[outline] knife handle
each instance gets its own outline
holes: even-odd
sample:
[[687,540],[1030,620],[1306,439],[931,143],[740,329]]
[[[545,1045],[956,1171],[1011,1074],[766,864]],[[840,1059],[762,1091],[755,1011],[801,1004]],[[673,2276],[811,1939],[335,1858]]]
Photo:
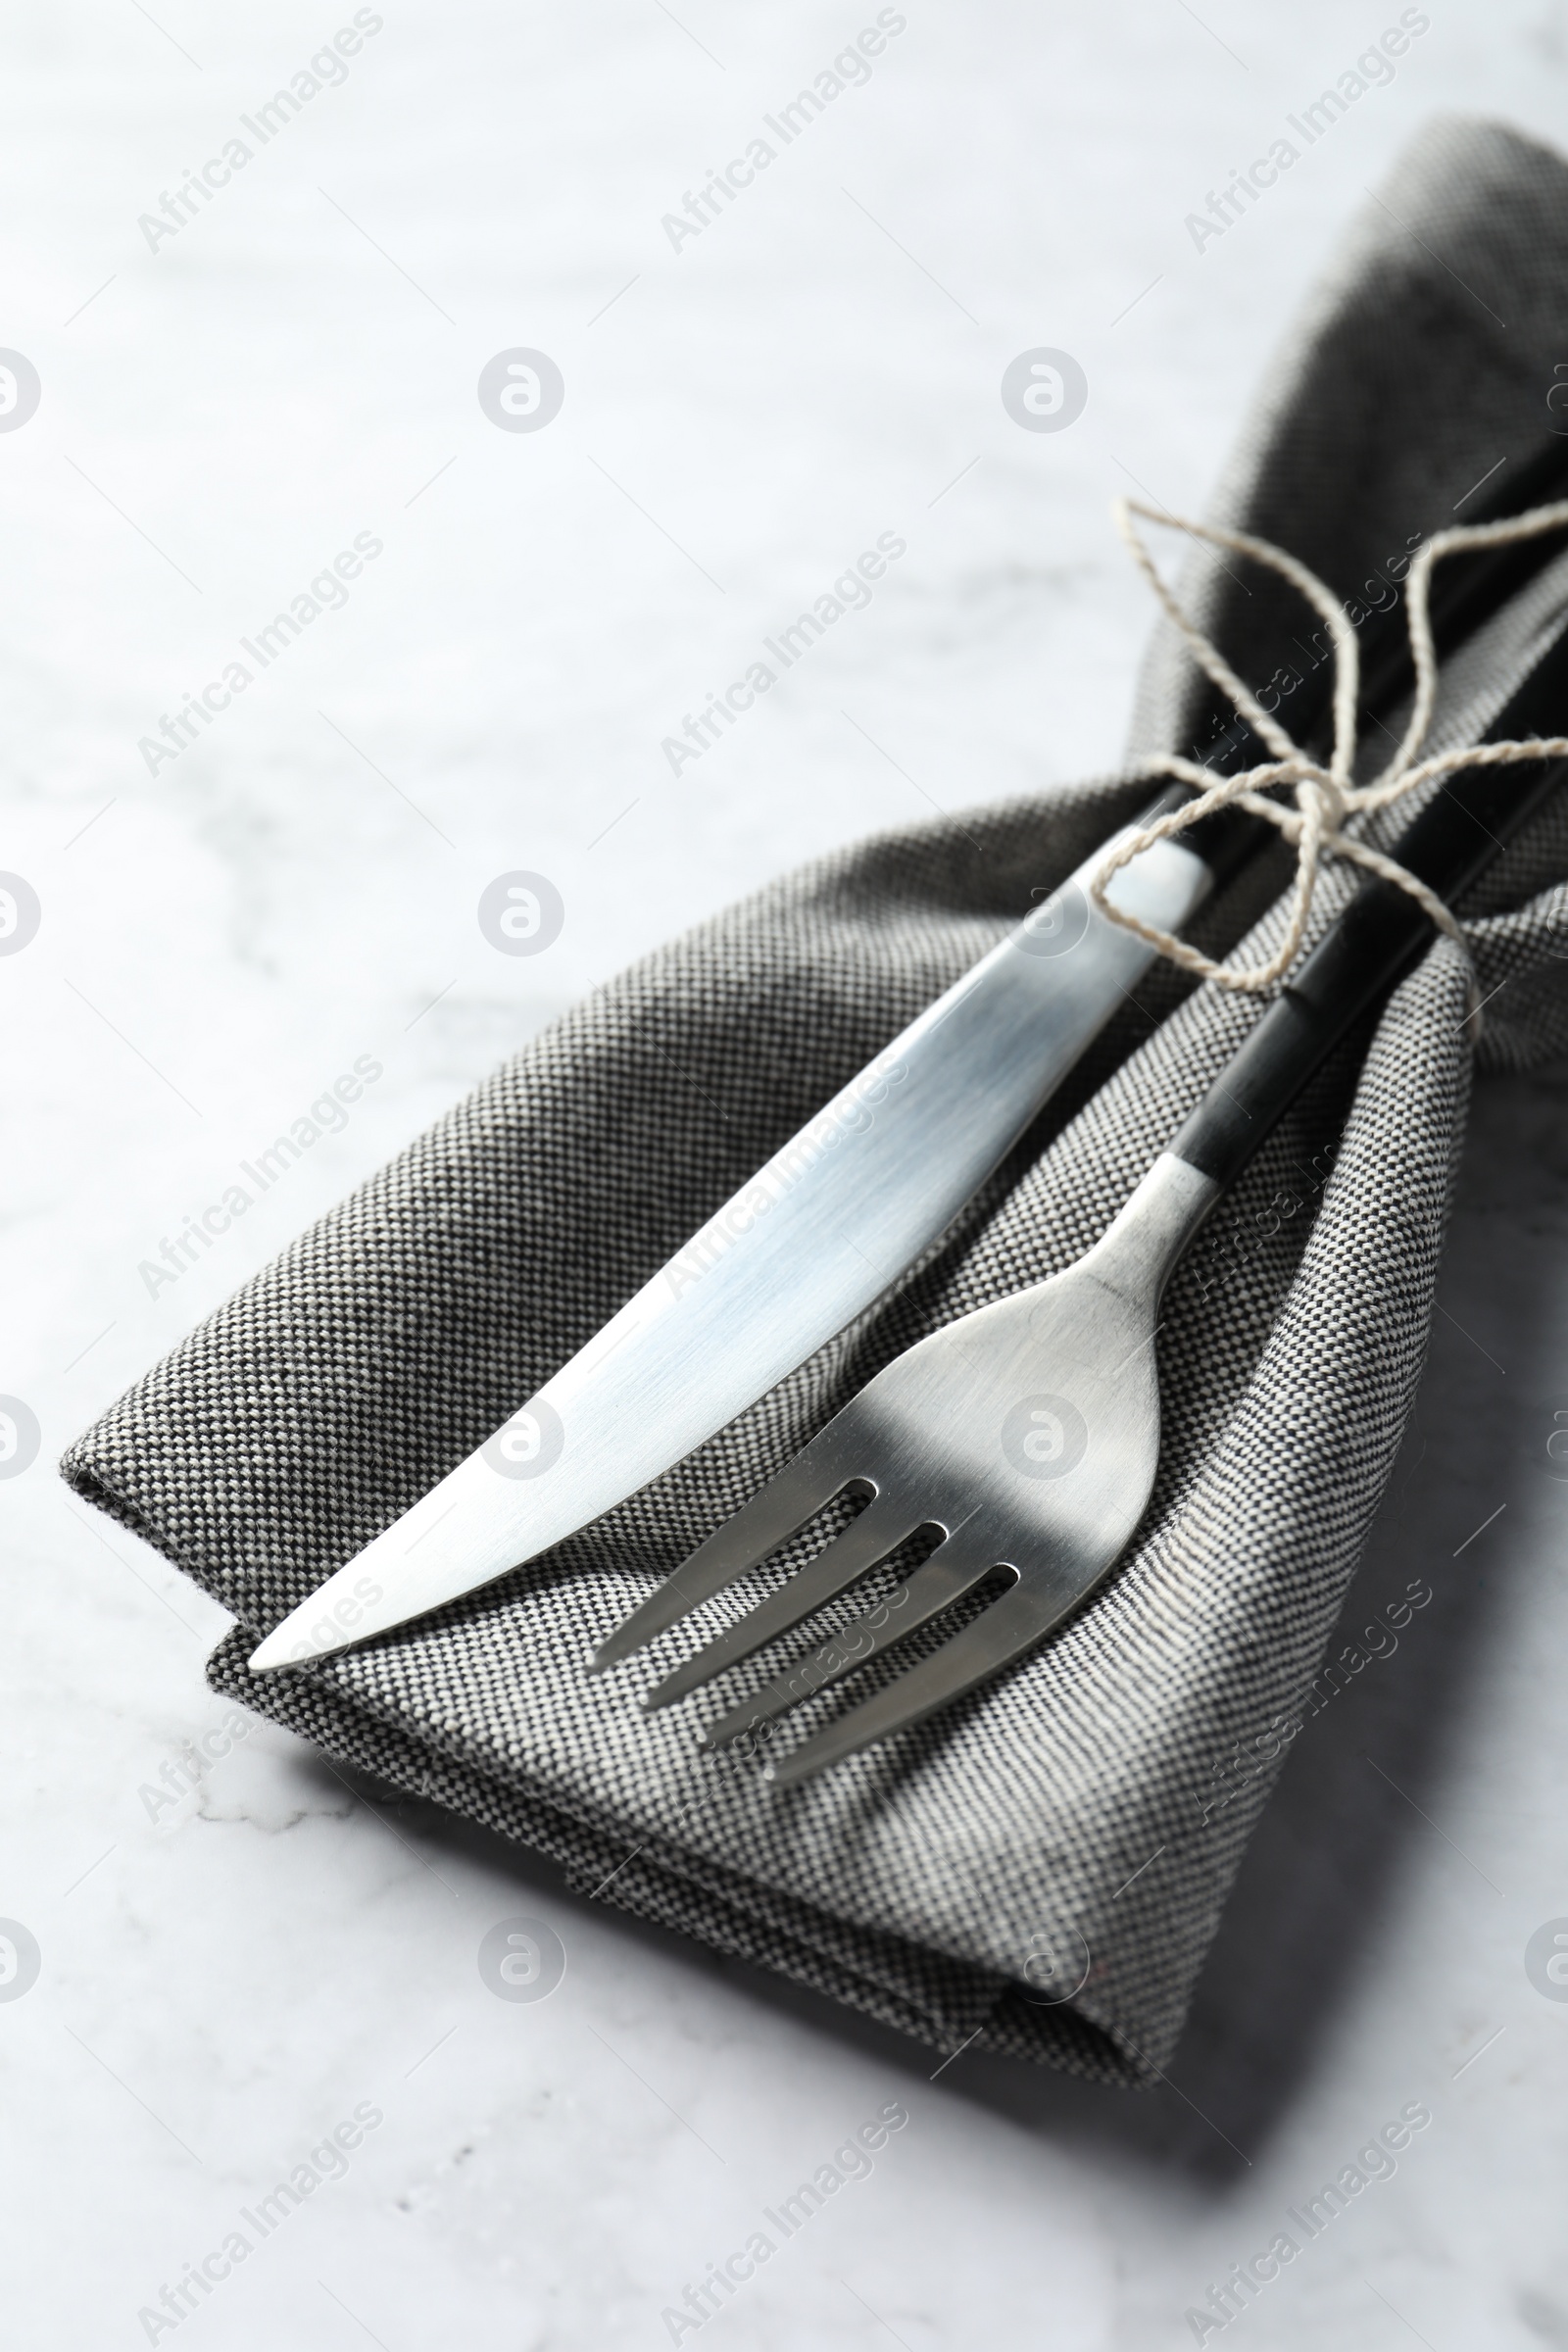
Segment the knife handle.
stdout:
[[[1375,876],[1364,882],[1298,972],[1286,985],[1169,1147],[1175,1156],[1224,1186],[1239,1175],[1334,1047],[1411,969],[1435,935],[1431,920],[1407,891]],[[1568,760],[1541,760],[1463,771],[1443,785],[1391,850],[1394,858],[1450,905],[1498,857],[1507,841],[1568,777]],[[1568,635],[1564,631],[1488,731],[1487,741],[1568,731]]]

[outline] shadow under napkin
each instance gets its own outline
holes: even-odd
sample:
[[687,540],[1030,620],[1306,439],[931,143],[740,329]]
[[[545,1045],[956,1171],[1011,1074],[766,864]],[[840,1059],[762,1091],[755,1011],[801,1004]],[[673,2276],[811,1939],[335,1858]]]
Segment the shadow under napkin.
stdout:
[[[214,1684],[314,1738],[326,1751],[556,1856],[574,1885],[773,1969],[946,2049],[964,2038],[1111,2082],[1151,2083],[1167,2062],[1271,1776],[1205,1820],[1217,1761],[1299,1701],[1318,1664],[1397,1449],[1419,1373],[1468,1080],[1458,959],[1437,949],[1388,1008],[1348,1104],[1355,1054],[1325,1074],[1225,1205],[1253,1238],[1225,1283],[1179,1278],[1159,1357],[1166,1437],[1159,1487],[1138,1543],[1101,1593],[1046,1647],[965,1705],[793,1792],[695,1754],[688,1710],[647,1719],[632,1702],[690,1634],[591,1684],[581,1670],[591,1643],[889,1357],[922,1332],[1070,1262],[1098,1234],[1258,1014],[1255,1004],[1156,972],[935,1255],[838,1340],[677,1469],[553,1553],[436,1618],[315,1669],[253,1682],[242,1661],[264,1632],[506,1419],[761,1160],[1146,795],[1126,778],[887,837],[789,877],[648,960],[550,1030],[203,1324],[72,1448],[63,1467],[77,1491],[140,1530],[241,1619],[211,1664]],[[1540,436],[1568,248],[1568,170],[1511,133],[1463,123],[1426,133],[1310,308],[1226,489],[1222,516],[1295,546],[1345,595],[1411,535],[1437,526],[1498,454]],[[1514,979],[1482,1050],[1515,1064],[1568,1046],[1568,993],[1555,957],[1568,813],[1554,805],[1488,885],[1482,986]],[[1143,741],[1187,742],[1196,699],[1159,639],[1143,698]],[[1039,1939],[1079,1935],[1090,1972],[1074,2003],[1042,2008],[1020,1986]],[[1299,620],[1261,602],[1224,637],[1250,676],[1268,677]],[[1216,939],[1255,914],[1256,877],[1212,911]],[[1302,1171],[1345,1129],[1320,1209]],[[1460,282],[1481,283],[1510,322],[1505,336]],[[772,1670],[764,1653],[714,1706]]]

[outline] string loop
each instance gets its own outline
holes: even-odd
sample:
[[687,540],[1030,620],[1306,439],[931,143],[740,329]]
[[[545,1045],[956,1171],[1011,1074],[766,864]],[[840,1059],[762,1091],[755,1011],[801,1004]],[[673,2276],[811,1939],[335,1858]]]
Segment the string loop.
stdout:
[[[1264,539],[1186,519],[1123,496],[1112,504],[1117,528],[1141,571],[1196,660],[1274,757],[1228,777],[1175,754],[1151,756],[1143,771],[1191,785],[1195,798],[1129,836],[1107,856],[1089,887],[1100,913],[1132,932],[1183,969],[1234,991],[1264,994],[1283,978],[1302,947],[1323,858],[1343,858],[1407,892],[1464,956],[1470,977],[1471,1017],[1480,1005],[1467,934],[1442,900],[1412,873],[1351,833],[1348,825],[1436,779],[1467,768],[1568,756],[1568,737],[1513,739],[1419,758],[1435,703],[1438,669],[1429,614],[1430,580],[1435,564],[1453,552],[1522,541],[1568,525],[1568,500],[1545,505],[1497,522],[1448,528],[1424,542],[1408,568],[1406,615],[1416,685],[1404,737],[1386,768],[1366,787],[1353,786],[1360,660],[1356,632],[1339,600],[1308,566]],[[1211,545],[1252,559],[1296,587],[1329,630],[1335,665],[1333,746],[1326,765],[1312,760],[1254,696],[1185,611],[1160,575],[1133,518],[1170,524]],[[1298,851],[1285,936],[1272,957],[1252,965],[1222,962],[1113,904],[1106,895],[1113,875],[1147,848],[1176,836],[1212,811],[1233,805],[1273,824]],[[1295,804],[1267,798],[1267,787],[1291,786]]]

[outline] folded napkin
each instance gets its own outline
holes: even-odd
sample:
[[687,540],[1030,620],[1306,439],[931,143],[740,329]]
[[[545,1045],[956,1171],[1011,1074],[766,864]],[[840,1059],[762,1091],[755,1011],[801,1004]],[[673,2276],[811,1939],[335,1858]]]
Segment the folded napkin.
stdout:
[[[1413,1403],[1468,1092],[1463,961],[1437,944],[1374,1027],[1342,1050],[1231,1198],[1172,1291],[1158,1351],[1166,1439],[1157,1489],[1138,1540],[1097,1596],[1033,1656],[962,1704],[792,1791],[768,1788],[748,1760],[699,1754],[691,1705],[646,1718],[634,1698],[692,1644],[690,1626],[603,1679],[583,1671],[592,1644],[894,1354],[954,1317],[1064,1266],[1096,1238],[1258,1015],[1259,1004],[1156,968],[942,1246],[858,1322],[681,1466],[551,1554],[447,1611],[349,1655],[261,1681],[246,1673],[253,1642],[498,1426],[813,1111],[1149,796],[1132,771],[886,836],[800,870],[649,958],[551,1028],[209,1318],[74,1446],[63,1467],[74,1488],[156,1544],[239,1619],[210,1662],[213,1685],[371,1773],[557,1858],[574,1886],[776,1971],[946,2049],[965,2039],[1109,2082],[1146,2085],[1168,2061],[1244,1845],[1302,1710]],[[1441,525],[1499,456],[1544,434],[1568,264],[1568,167],[1506,129],[1462,122],[1429,128],[1358,223],[1281,356],[1217,504],[1217,517],[1292,549],[1348,600],[1387,602],[1412,540]],[[1515,1068],[1568,1048],[1568,967],[1553,958],[1568,902],[1568,808],[1557,799],[1470,899],[1486,1015],[1480,1064]],[[1312,659],[1311,615],[1250,565],[1246,596],[1203,555],[1186,584],[1191,606],[1250,680]],[[1142,686],[1134,750],[1189,744],[1208,690],[1163,632]],[[1283,854],[1220,894],[1199,936],[1255,956],[1278,934]],[[1470,740],[1500,704],[1531,631],[1513,623],[1446,694],[1447,738]],[[772,1671],[768,1654],[731,1679],[725,1704]],[[824,1692],[791,1720],[807,1730],[845,1702]],[[1336,868],[1313,921],[1319,929],[1350,885]],[[1559,619],[1568,589],[1559,565],[1542,595]]]

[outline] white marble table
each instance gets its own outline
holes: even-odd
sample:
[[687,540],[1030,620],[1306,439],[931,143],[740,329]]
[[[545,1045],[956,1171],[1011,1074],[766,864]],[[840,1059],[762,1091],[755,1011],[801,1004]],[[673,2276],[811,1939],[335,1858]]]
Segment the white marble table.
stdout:
[[[547,1867],[416,1805],[387,1806],[266,1725],[235,1731],[201,1675],[221,1613],[153,1555],[66,1495],[49,1464],[83,1423],[277,1248],[594,980],[788,864],[871,828],[1093,769],[1115,755],[1148,612],[1104,513],[1130,475],[1175,506],[1199,503],[1307,274],[1415,122],[1438,106],[1490,110],[1552,135],[1568,93],[1561,24],[1538,0],[1455,6],[1231,235],[1195,252],[1183,216],[1382,27],[1340,0],[1310,13],[1124,0],[1095,12],[907,8],[873,65],[690,238],[662,227],[878,14],[620,3],[572,12],[388,5],[313,95],[250,123],[356,14],[65,0],[7,28],[1,339],[39,370],[38,413],[1,439],[4,865],[37,889],[43,926],[0,970],[7,1090],[0,1387],[37,1416],[39,1459],[0,1485],[5,1680],[0,1911],[37,1943],[37,1981],[0,2004],[5,2340],[26,2347],[1169,2347],[1195,2340],[1185,2315],[1409,2104],[1432,2120],[1223,2333],[1256,2346],[1568,2346],[1559,2216],[1568,2011],[1526,1979],[1526,1940],[1568,1908],[1560,1805],[1568,1755],[1564,1496],[1545,1450],[1568,1391],[1568,1153],[1561,1074],[1480,1096],[1420,1416],[1351,1613],[1428,1579],[1437,1597],[1298,1740],[1227,1915],[1170,2087],[1142,2100],[965,2053],[948,2066],[812,1998],[567,1895]],[[660,747],[882,531],[908,543],[877,592],[699,760],[671,763]],[[699,2330],[662,2316],[856,2130],[893,2106],[908,2123]],[[359,1056],[381,1067],[348,1114],[182,1264],[179,1239]],[[472,921],[483,884],[515,866],[552,876],[567,919],[548,956],[497,956]],[[1091,399],[1070,431],[1021,433],[996,398],[1005,362],[1040,343],[1077,356]],[[481,1937],[518,1911],[552,1923],[568,1967],[544,2002],[494,1999],[474,1966]],[[515,346],[551,354],[567,393],[548,430],[498,431],[473,396],[485,361]],[[380,549],[268,657],[243,651],[363,534]],[[173,758],[137,749],[239,662]]]

